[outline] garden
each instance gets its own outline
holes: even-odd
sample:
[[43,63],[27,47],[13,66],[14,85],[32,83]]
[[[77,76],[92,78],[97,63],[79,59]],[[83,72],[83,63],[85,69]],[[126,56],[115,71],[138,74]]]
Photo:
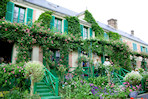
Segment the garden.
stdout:
[[[0,64],[0,90],[2,94],[1,96],[5,97],[5,99],[40,99],[43,94],[38,94],[38,87],[39,83],[41,86],[44,82],[50,89],[52,89],[48,91],[55,96],[60,96],[60,98],[69,99],[76,99],[74,98],[83,99],[100,99],[121,98],[123,99],[129,97],[134,92],[135,94],[148,91],[147,88],[146,83],[144,83],[148,81],[148,71],[141,68],[136,68],[135,63],[135,57],[139,57],[139,56],[143,58],[143,64],[145,67],[145,59],[148,58],[148,55],[144,53],[140,53],[132,52],[126,44],[119,41],[120,37],[117,33],[108,33],[110,34],[115,34],[109,37],[113,38],[109,41],[104,40],[102,36],[104,32],[102,28],[97,24],[95,20],[92,16],[87,10],[85,13],[85,20],[92,24],[92,31],[99,32],[93,40],[93,38],[84,40],[81,38],[80,23],[77,17],[66,17],[68,24],[68,33],[62,34],[58,32],[55,32],[55,29],[50,29],[50,22],[52,19],[52,12],[48,11],[41,15],[37,21],[30,26],[22,24],[16,23],[12,23],[5,20],[5,18],[0,19],[0,38],[12,43],[12,42],[16,44],[17,54],[16,59],[15,57],[16,64]],[[31,52],[35,45],[39,45],[43,50],[43,61],[44,65],[39,62],[29,62],[31,59]],[[114,64],[106,66],[100,63],[97,69],[92,58],[92,54],[95,54],[99,56],[103,56],[103,61],[107,54],[109,58]],[[70,67],[68,64],[68,56],[71,51],[78,51],[77,67]],[[55,58],[53,62],[51,58],[53,53],[53,49],[60,53],[60,57],[58,63]],[[82,64],[85,63],[89,63],[89,67],[83,67]],[[82,52],[86,53],[83,57],[81,54]],[[131,61],[130,56],[133,56]]]

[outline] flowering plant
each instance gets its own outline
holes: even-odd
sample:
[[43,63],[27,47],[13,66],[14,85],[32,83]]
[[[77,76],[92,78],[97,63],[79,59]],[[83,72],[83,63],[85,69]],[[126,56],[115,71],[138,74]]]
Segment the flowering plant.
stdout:
[[141,84],[137,85],[130,85],[130,83],[129,82],[125,82],[123,83],[125,87],[127,92],[137,91],[141,89]]
[[126,74],[125,78],[124,76],[124,81],[127,82],[129,82],[130,85],[136,85],[140,83],[142,79],[142,76],[138,73],[140,72],[134,71],[131,72]]

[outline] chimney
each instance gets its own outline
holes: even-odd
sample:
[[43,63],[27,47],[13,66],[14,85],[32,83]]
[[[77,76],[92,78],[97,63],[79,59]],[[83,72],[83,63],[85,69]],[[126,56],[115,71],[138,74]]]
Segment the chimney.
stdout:
[[131,35],[134,36],[134,30],[131,30]]
[[113,19],[109,19],[108,21],[108,25],[114,28],[114,29],[118,29],[117,24],[117,20],[112,18]]

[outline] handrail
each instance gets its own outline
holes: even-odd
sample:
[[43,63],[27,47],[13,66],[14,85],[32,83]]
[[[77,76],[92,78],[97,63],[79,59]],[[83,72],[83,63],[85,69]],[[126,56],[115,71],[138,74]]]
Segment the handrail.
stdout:
[[52,92],[55,93],[56,96],[58,96],[58,82],[59,82],[57,77],[55,77],[45,66],[44,71],[45,69],[45,75],[43,79],[43,80],[46,84],[47,86],[52,87]]

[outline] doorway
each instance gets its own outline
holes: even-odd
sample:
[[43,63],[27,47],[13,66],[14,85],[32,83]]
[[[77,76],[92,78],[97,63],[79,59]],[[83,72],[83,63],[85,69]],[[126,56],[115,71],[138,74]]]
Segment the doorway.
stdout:
[[13,47],[14,43],[10,43],[6,40],[2,39],[0,39],[0,59],[3,61],[0,63],[11,63],[12,59]]

